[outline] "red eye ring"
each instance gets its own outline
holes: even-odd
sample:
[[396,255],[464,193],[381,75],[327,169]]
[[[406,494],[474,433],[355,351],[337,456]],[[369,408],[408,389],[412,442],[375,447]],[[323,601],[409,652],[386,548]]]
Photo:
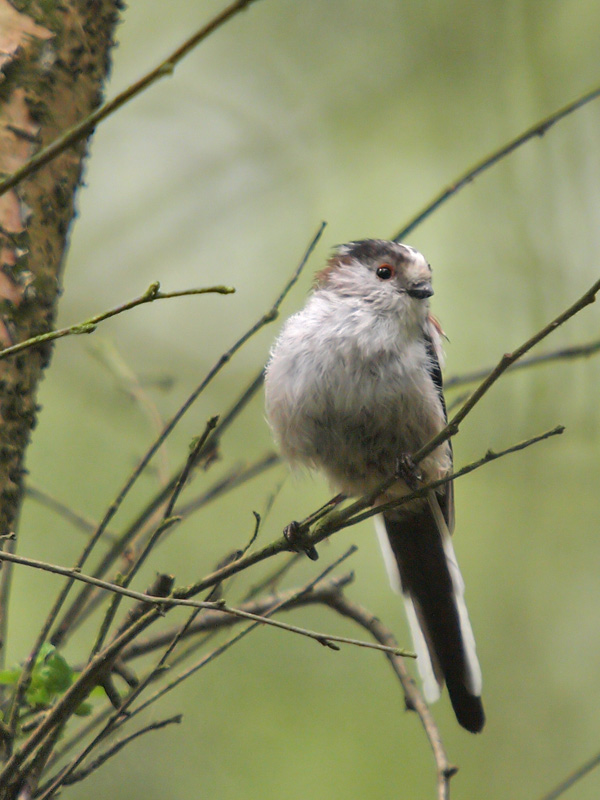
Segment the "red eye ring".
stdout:
[[395,273],[394,267],[390,264],[384,263],[377,268],[376,273],[377,277],[383,280],[388,280],[394,277]]

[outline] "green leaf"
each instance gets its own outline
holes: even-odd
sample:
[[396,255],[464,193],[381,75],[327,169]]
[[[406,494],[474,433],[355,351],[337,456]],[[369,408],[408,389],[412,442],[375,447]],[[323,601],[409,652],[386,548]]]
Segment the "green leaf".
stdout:
[[56,696],[65,692],[72,684],[74,677],[73,671],[64,658],[52,645],[45,643],[41,649],[32,672],[30,684],[26,693],[26,700],[30,706],[45,706],[50,704]]

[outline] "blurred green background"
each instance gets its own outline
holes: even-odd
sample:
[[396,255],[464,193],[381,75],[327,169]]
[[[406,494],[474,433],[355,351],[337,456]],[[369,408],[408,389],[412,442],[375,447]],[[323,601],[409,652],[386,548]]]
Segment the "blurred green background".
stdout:
[[[317,252],[282,309],[282,319],[302,304],[311,279],[332,245],[354,238],[391,236],[429,199],[475,161],[600,81],[598,42],[600,7],[595,0],[472,2],[261,0],[194,51],[175,72],[100,126],[93,140],[65,275],[59,324],[71,324],[141,293],[155,279],[166,291],[225,282],[236,287],[236,295],[187,298],[148,305],[106,323],[92,336],[60,341],[40,393],[42,412],[27,459],[31,480],[95,519],[103,512],[154,435],[145,417],[95,351],[100,346],[112,346],[133,372],[146,379],[172,378],[171,390],[148,390],[168,418],[224,351],[271,305],[322,219],[329,223]],[[458,728],[445,697],[434,709],[450,759],[461,767],[453,785],[453,798],[536,798],[597,750],[600,736],[600,562],[599,519],[600,362],[599,358],[534,368],[504,379],[469,417],[455,443],[457,466],[563,422],[566,434],[487,467],[457,483],[457,548],[483,669],[488,727],[476,738]],[[434,797],[434,764],[419,722],[404,712],[402,695],[383,656],[347,647],[338,654],[278,630],[260,630],[166,698],[147,720],[184,710],[183,724],[134,743],[89,781],[66,792],[72,798],[324,798]],[[521,149],[452,199],[409,238],[435,267],[435,309],[448,335],[447,375],[493,364],[589,288],[600,272],[600,100]],[[143,589],[157,569],[173,572],[181,585],[208,572],[225,553],[246,543],[254,525],[252,510],[263,512],[283,481],[259,538],[270,542],[290,519],[303,517],[329,496],[320,479],[290,479],[281,465],[177,529],[137,582]],[[222,7],[223,3],[145,0],[124,11],[109,97],[141,75]],[[320,564],[303,563],[286,581],[297,586],[355,542],[360,548],[348,566],[357,572],[348,594],[372,610],[408,644],[401,602],[389,591],[371,525],[341,532],[321,550]],[[204,394],[169,441],[171,465],[178,464],[210,415],[225,411],[264,361],[280,323],[276,322],[251,341]],[[22,568],[16,570],[8,662],[24,657],[60,581]],[[19,552],[68,566],[78,555],[83,536],[30,500],[23,512]],[[259,396],[224,439],[221,462],[197,477],[189,493],[200,492],[239,460],[251,460],[272,447]],[[545,342],[539,352],[600,337],[599,310],[592,305]],[[361,637],[365,634],[322,609],[291,612],[285,618],[307,627]],[[121,529],[157,482],[150,472],[114,526]],[[600,771],[572,789],[568,797],[589,800],[600,795]],[[73,662],[89,651],[93,629],[87,626],[68,648]],[[232,601],[259,576],[259,570],[231,586]]]

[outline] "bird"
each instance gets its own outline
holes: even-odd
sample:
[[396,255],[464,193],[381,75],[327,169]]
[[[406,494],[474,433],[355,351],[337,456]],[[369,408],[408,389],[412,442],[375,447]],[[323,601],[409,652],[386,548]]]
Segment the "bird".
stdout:
[[[415,487],[445,478],[452,473],[453,455],[450,440],[444,441],[416,466],[410,458],[448,424],[442,380],[442,328],[430,311],[430,298],[433,294],[431,266],[420,252],[407,244],[380,239],[364,239],[337,246],[325,267],[316,273],[314,285],[303,308],[287,320],[271,350],[265,373],[265,405],[267,419],[280,452],[293,469],[306,468],[323,473],[333,490],[347,497],[366,496],[386,485],[375,501],[375,506],[402,498]],[[451,540],[454,524],[454,493],[451,481],[429,490],[425,496],[374,516],[376,529],[392,588],[402,593],[426,701],[437,701],[445,682],[458,723],[471,733],[481,732],[486,719],[481,698],[482,676],[464,596],[464,585]]]

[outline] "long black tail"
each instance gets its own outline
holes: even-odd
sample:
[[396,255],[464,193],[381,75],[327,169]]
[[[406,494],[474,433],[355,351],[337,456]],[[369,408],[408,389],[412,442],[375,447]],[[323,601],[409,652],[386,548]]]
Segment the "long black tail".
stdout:
[[445,680],[458,722],[470,732],[480,732],[486,722],[481,699],[481,673],[475,650],[475,643],[463,597],[464,586],[456,560],[449,532],[437,502],[437,498],[432,494],[428,503],[413,513],[389,513],[378,519],[378,531],[392,582],[400,589],[404,597],[426,698],[430,701],[436,700]]

